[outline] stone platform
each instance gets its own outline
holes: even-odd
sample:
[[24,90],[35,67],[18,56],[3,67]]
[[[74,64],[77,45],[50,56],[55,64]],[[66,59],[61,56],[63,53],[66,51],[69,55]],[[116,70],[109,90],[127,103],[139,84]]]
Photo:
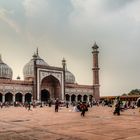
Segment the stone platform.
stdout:
[[22,107],[12,107],[0,109],[0,140],[140,140],[140,114],[137,109],[131,109],[121,112],[121,116],[113,116],[113,108],[108,107],[104,107],[98,106],[100,107],[95,107],[89,108],[89,111],[87,112],[85,117],[81,117],[79,112],[72,112],[72,107],[68,108],[62,107],[57,114],[54,111],[54,107],[48,108],[50,107],[46,107],[40,108],[38,107],[29,111]]

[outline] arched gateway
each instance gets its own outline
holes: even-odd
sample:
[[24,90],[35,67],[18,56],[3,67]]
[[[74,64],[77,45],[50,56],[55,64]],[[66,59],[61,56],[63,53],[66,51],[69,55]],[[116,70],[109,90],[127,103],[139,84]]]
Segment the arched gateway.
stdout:
[[46,77],[42,80],[41,85],[41,93],[40,97],[41,101],[49,101],[47,100],[51,99],[61,98],[61,88],[58,78],[57,80],[54,76],[50,75]]

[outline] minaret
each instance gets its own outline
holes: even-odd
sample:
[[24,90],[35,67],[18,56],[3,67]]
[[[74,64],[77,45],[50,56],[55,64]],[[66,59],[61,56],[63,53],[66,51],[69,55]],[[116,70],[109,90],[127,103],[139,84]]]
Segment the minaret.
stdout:
[[93,73],[93,94],[96,100],[99,100],[100,96],[100,92],[99,87],[100,87],[99,82],[99,72],[98,59],[98,55],[99,53],[98,48],[99,48],[96,43],[97,42],[95,42],[92,48],[94,50],[92,51],[93,57],[93,69],[92,67]]
[[33,86],[33,101],[36,101],[37,99],[37,61],[38,51],[38,47],[36,51],[36,52],[33,56],[33,61],[34,65],[33,63],[34,69],[34,73]]
[[63,57],[62,63],[63,69],[63,77],[64,87],[63,91],[64,89],[64,101],[65,99],[65,77],[66,65],[66,61]]

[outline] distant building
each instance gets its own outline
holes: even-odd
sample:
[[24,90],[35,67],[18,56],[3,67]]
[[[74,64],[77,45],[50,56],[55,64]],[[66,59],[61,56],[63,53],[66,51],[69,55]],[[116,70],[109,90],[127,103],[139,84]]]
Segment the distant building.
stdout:
[[38,51],[34,54],[32,59],[24,66],[23,70],[24,80],[20,80],[20,78],[18,75],[17,80],[12,80],[13,71],[12,70],[8,65],[3,62],[1,56],[0,57],[0,102],[15,102],[15,101],[24,103],[24,102],[28,101],[29,102],[34,100],[37,101],[47,101],[50,99],[54,99],[58,98],[62,100],[66,100],[71,102],[78,101],[87,101],[95,99],[98,100],[100,96],[99,87],[100,87],[99,82],[99,77],[98,56],[98,47],[95,42],[93,48],[92,46],[93,52],[93,84],[91,85],[80,85],[75,82],[75,77],[71,72],[67,70],[66,65],[66,61],[64,58],[62,61],[62,68],[60,67],[56,67],[48,65],[39,55]]
[[[130,96],[119,96],[120,100],[123,101],[137,101],[138,97],[139,99],[140,97],[139,95],[132,95]],[[118,96],[102,96],[101,95],[100,100],[111,100],[111,101],[115,100]]]

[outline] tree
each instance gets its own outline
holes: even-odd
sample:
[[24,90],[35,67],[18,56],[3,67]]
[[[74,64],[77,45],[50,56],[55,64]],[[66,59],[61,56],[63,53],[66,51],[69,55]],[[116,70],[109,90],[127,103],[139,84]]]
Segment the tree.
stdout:
[[135,89],[131,90],[128,94],[129,95],[140,95],[140,89]]
[[127,96],[127,94],[125,93],[123,94],[121,95],[123,96]]

